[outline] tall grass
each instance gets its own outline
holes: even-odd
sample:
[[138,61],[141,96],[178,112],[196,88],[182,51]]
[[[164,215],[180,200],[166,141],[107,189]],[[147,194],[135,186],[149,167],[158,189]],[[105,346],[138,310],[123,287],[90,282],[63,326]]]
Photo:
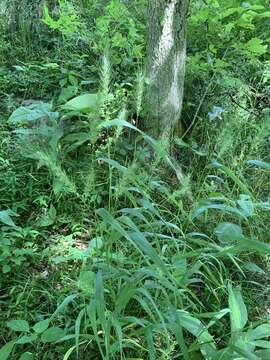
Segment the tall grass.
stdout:
[[[36,103],[21,107],[12,114],[9,122],[1,127],[0,165],[5,172],[0,173],[2,199],[0,261],[2,272],[0,301],[3,317],[0,321],[0,359],[57,359],[138,360],[201,359],[212,360],[269,359],[269,245],[268,240],[269,218],[269,156],[267,149],[269,130],[267,113],[262,119],[250,105],[251,90],[245,83],[237,84],[238,93],[233,104],[228,97],[220,99],[219,95],[204,106],[210,111],[216,101],[221,101],[223,110],[214,120],[202,110],[187,139],[176,139],[177,150],[174,158],[157,142],[138,128],[138,121],[142,116],[144,88],[146,80],[142,72],[138,70],[131,93],[114,83],[109,54],[104,55],[101,64],[98,92],[91,94],[92,108],[80,108],[81,97],[75,98],[76,108],[71,109],[66,105]],[[178,182],[180,164],[185,173]]]

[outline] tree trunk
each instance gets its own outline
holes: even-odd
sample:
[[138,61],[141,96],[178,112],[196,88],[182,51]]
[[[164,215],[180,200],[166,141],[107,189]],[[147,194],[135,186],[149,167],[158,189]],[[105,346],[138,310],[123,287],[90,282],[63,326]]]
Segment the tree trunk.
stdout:
[[9,18],[9,29],[10,33],[28,31],[33,38],[38,34],[40,29],[41,23],[41,19],[43,15],[43,7],[45,4],[52,8],[56,6],[58,2],[55,0],[8,0],[6,4],[6,13]]
[[181,134],[181,125],[180,118],[182,105],[185,69],[186,47],[186,16],[188,4],[188,0],[148,0],[148,24],[147,45],[148,71],[149,83],[146,104],[147,102],[148,121],[147,128],[149,128],[149,133],[156,138],[162,139],[169,141],[174,134]]

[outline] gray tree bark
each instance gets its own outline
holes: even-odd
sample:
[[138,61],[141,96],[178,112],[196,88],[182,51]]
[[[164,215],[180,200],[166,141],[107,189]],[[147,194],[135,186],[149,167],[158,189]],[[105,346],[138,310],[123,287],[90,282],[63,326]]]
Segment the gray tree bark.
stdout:
[[186,48],[186,17],[188,5],[188,0],[148,0],[148,21],[147,44],[148,74],[149,82],[146,100],[146,108],[148,116],[148,123],[149,133],[156,138],[163,139],[169,141],[174,134],[181,134],[181,125],[180,118],[182,106],[184,83]]

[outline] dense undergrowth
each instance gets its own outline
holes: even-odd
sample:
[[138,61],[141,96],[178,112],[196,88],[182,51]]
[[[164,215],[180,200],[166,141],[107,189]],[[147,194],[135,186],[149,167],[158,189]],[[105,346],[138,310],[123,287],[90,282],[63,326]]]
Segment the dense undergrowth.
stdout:
[[[161,359],[270,359],[269,219],[270,167],[269,145],[270,109],[269,14],[267,1],[193,1],[190,6],[188,28],[189,32],[186,86],[183,116],[184,136],[175,140],[174,157],[165,154],[161,144],[144,133],[144,92],[148,82],[143,70],[145,51],[146,1],[138,1],[48,1],[43,9],[37,2],[12,0],[1,5],[0,80],[0,191],[1,195],[0,288],[0,360],[63,359]],[[176,175],[179,164],[184,171],[184,179],[180,184]]]

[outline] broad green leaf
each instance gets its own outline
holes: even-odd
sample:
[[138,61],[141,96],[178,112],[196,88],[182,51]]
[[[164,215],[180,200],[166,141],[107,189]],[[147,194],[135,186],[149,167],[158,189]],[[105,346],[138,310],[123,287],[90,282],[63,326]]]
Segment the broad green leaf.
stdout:
[[25,344],[32,343],[37,339],[37,335],[35,334],[31,335],[28,335],[30,336],[25,335],[20,338],[16,341],[16,344]]
[[232,288],[231,283],[228,287],[229,297],[229,307],[230,311],[231,327],[232,332],[239,331],[243,330],[248,320],[248,316],[246,307],[243,300],[240,287],[234,288]]
[[44,320],[40,321],[33,326],[33,330],[37,333],[38,333],[38,334],[43,332],[49,327],[49,323],[50,323],[49,319]]
[[12,124],[23,123],[30,123],[35,121],[40,120],[43,118],[57,119],[59,115],[57,112],[51,112],[51,105],[46,103],[40,102],[36,102],[26,107],[27,106],[24,106],[20,107],[13,112],[8,121],[8,122]]
[[186,311],[178,310],[177,313],[181,326],[188,331],[194,336],[196,337],[198,341],[201,345],[201,349],[202,353],[207,359],[212,357],[216,353],[216,349],[213,338],[210,334],[207,329],[202,323],[201,321],[192,316],[187,312]]
[[216,322],[229,313],[230,313],[230,311],[227,307],[227,309],[223,309],[218,312],[214,313],[211,313],[211,319],[208,325],[207,324],[207,329],[208,329],[216,323]]
[[72,99],[66,103],[63,107],[68,110],[76,111],[81,112],[87,112],[94,111],[98,110],[100,102],[100,95],[95,93],[91,94],[86,94],[78,96]]
[[261,360],[255,353],[250,350],[245,348],[244,346],[250,345],[251,344],[247,343],[244,345],[243,343],[243,347],[236,346],[235,345],[231,345],[231,347],[237,354],[241,355],[241,358],[237,357],[233,359],[237,360],[257,360]]
[[256,340],[268,337],[270,337],[270,323],[266,323],[268,324],[264,324],[260,325],[253,330],[252,331],[251,336],[251,340]]
[[5,274],[11,271],[11,267],[9,265],[5,264],[4,266],[3,264],[2,271],[4,274]]
[[202,204],[199,206],[197,208],[193,213],[192,215],[192,219],[198,218],[200,216],[208,210],[212,209],[214,210],[218,210],[222,212],[227,213],[234,215],[236,215],[240,218],[242,219],[243,218],[245,219],[246,217],[244,213],[238,209],[231,206],[230,205],[213,203],[208,203],[206,204]]
[[71,143],[74,142],[82,144],[85,142],[90,140],[91,138],[91,134],[87,132],[78,132],[80,133],[75,133],[69,134],[64,138],[65,142]]
[[41,341],[44,343],[51,343],[56,342],[62,339],[66,334],[64,330],[58,327],[53,327],[49,328],[42,333],[41,337]]
[[14,111],[10,117],[9,120],[10,123],[16,124],[20,122],[29,122],[38,120],[43,117],[44,117],[44,114],[42,112],[34,110],[32,110],[29,108],[24,107],[20,107]]
[[79,133],[76,133],[67,135],[64,139],[64,140],[67,144],[67,146],[65,148],[65,152],[70,152],[76,149],[88,141],[92,141],[93,135],[92,137],[90,133],[83,132]]
[[136,131],[140,133],[141,134],[145,134],[142,131],[127,121],[126,121],[122,119],[114,119],[112,120],[108,120],[101,123],[100,127],[103,128],[109,128],[115,126],[126,127]]
[[251,201],[249,196],[241,194],[239,200],[237,200],[237,204],[239,205],[243,212],[246,217],[247,218],[253,215],[254,213],[254,206],[252,201]]
[[51,206],[49,210],[48,209],[47,214],[43,215],[38,221],[38,225],[42,227],[47,227],[53,225],[55,223],[57,212],[56,214],[56,210],[54,206]]
[[7,322],[7,326],[14,331],[19,332],[29,332],[30,328],[28,322],[24,320],[12,320]]
[[58,101],[61,104],[66,102],[77,94],[78,88],[78,87],[73,85],[69,85],[66,87],[62,88],[59,96]]
[[7,343],[0,349],[0,359],[3,360],[7,360],[12,351],[15,344],[15,342],[13,341],[11,341]]
[[266,53],[268,46],[263,44],[263,40],[259,38],[255,37],[248,41],[245,46],[246,50],[247,50],[254,54],[258,56],[262,55],[265,53]]
[[265,349],[267,350],[259,350],[254,353],[259,357],[260,360],[269,360],[270,358],[270,349]]
[[225,222],[219,224],[215,231],[220,242],[230,242],[243,238],[243,232],[241,227],[235,224],[227,222]]
[[89,254],[92,255],[96,254],[97,251],[103,247],[103,241],[101,237],[97,237],[95,238],[94,238],[89,242],[88,249]]
[[16,215],[13,211],[9,210],[2,210],[4,211],[0,211],[0,222],[4,223],[4,224],[9,226],[16,227],[16,226],[11,217],[12,216],[16,216]]
[[56,69],[59,68],[59,64],[50,62],[42,65],[44,68],[52,69]]
[[[254,19],[254,13],[248,12],[246,12],[236,21],[237,25],[245,29],[249,29],[251,30],[255,29],[255,25],[252,23]],[[239,41],[238,43],[237,41],[236,46],[238,45],[239,47]],[[242,45],[241,42],[240,45]]]
[[19,360],[34,360],[34,354],[29,352],[27,352],[23,353],[20,357]]
[[256,341],[252,341],[251,344],[256,347],[267,349],[270,349],[270,341],[263,340],[260,340]]
[[[222,349],[218,351],[215,352],[217,353],[213,356],[213,360],[230,360],[234,359],[233,355],[234,351],[229,347],[224,348],[226,349]],[[240,359],[243,360],[245,359]]]

